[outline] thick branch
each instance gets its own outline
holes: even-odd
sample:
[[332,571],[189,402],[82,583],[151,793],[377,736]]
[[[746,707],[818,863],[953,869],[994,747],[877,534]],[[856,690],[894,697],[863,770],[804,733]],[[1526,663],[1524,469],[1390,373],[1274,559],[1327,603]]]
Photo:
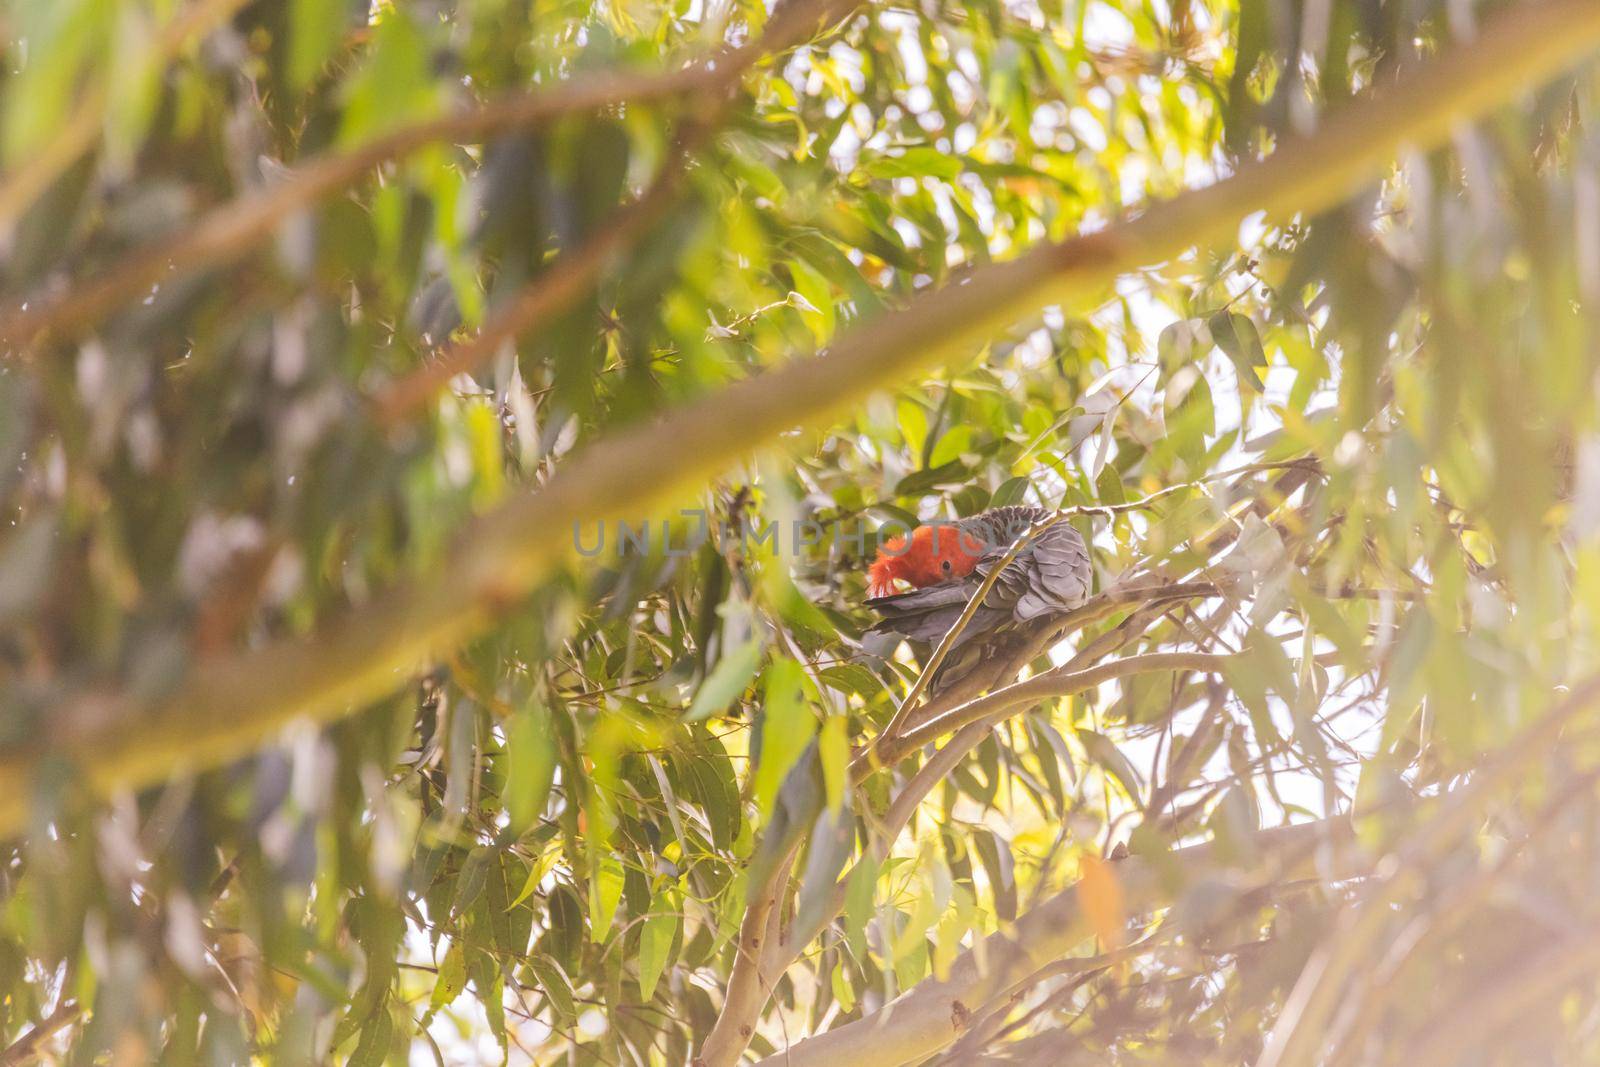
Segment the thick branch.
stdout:
[[[68,754],[94,788],[149,785],[182,768],[203,768],[237,758],[302,716],[326,720],[344,716],[392,689],[428,658],[480,632],[570,556],[573,524],[637,517],[670,503],[791,427],[825,424],[869,393],[971,352],[972,346],[1049,303],[1076,305],[1135,267],[1165,260],[1232,233],[1242,217],[1260,210],[1278,218],[1323,210],[1378,172],[1402,144],[1434,145],[1453,127],[1568,66],[1600,44],[1600,5],[1590,0],[1557,0],[1516,9],[1486,24],[1479,42],[1427,63],[1386,94],[1341,108],[1312,139],[1287,143],[1268,159],[1216,184],[1157,205],[1131,221],[975,271],[960,284],[922,294],[899,312],[880,316],[852,330],[826,355],[799,360],[717,392],[654,424],[618,434],[570,460],[541,490],[508,503],[466,531],[452,556],[417,584],[396,588],[305,638],[199,662],[161,705],[143,709],[123,695],[81,700],[48,716],[47,736],[31,747],[13,746],[0,759],[0,834],[17,831],[25,815],[28,784],[43,748]],[[207,256],[237,240],[240,224],[230,221],[203,243]],[[270,229],[277,216],[243,226]]]
[[775,961],[787,962],[787,956],[781,944],[781,916],[780,899],[787,887],[788,876],[795,857],[793,851],[775,867],[768,885],[754,888],[755,897],[748,902],[736,944],[736,954],[718,1019],[693,1062],[694,1067],[730,1067],[738,1061],[753,1034],[753,1024],[770,995]]

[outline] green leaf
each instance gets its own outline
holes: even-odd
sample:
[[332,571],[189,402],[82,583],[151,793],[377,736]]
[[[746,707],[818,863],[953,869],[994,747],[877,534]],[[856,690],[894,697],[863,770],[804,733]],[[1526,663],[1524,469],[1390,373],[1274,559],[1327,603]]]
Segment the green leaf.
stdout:
[[357,1046],[347,1061],[347,1067],[380,1067],[388,1057],[394,1036],[394,1021],[386,1006],[374,1012],[362,1030]]
[[510,833],[519,836],[532,826],[545,809],[553,782],[558,755],[548,709],[539,704],[530,704],[513,716],[506,728],[506,782],[504,800]]
[[837,326],[837,305],[832,293],[832,286],[826,276],[802,259],[794,258],[787,261],[787,265],[792,275],[799,296],[803,298],[808,307],[802,309],[804,319],[818,345],[825,344],[832,336]]
[[1210,385],[1198,367],[1192,364],[1179,369],[1167,383],[1164,399],[1167,442],[1175,455],[1196,469],[1200,469],[1206,446],[1206,438],[1216,432],[1215,412]]
[[[463,415],[473,470],[472,504],[475,508],[485,509],[497,502],[504,492],[504,458],[502,452],[503,431],[497,409],[488,403],[474,402],[465,405]],[[469,321],[476,317],[468,314]]]
[[101,61],[114,27],[115,5],[106,0],[51,0],[6,6],[8,53],[14,55],[14,42],[26,42],[27,63],[8,75],[4,94],[0,94],[0,106],[4,106],[4,121],[0,126],[5,163],[12,166],[58,132],[76,97],[75,88],[85,69]]
[[370,1026],[374,1015],[387,1014],[387,1005],[398,968],[398,954],[404,931],[404,921],[398,912],[390,909],[374,897],[362,897],[356,901],[353,912],[352,928],[360,938],[361,946],[367,962],[367,975],[361,987],[352,999],[348,1010],[335,1028],[332,1040],[333,1045],[341,1045],[360,1028]]
[[857,863],[850,876],[847,887],[844,913],[846,938],[856,959],[864,961],[867,957],[866,931],[875,907],[875,890],[880,866],[869,851]]
[[473,950],[469,956],[469,975],[492,1032],[500,1045],[504,1056],[509,1043],[504,1014],[504,974],[498,962],[487,952]]
[[990,831],[981,829],[974,832],[971,841],[976,850],[987,877],[993,895],[996,914],[1001,920],[1008,922],[1015,921],[1017,914],[1017,888],[1015,880],[1013,858],[1009,846]]
[[943,465],[913,472],[900,480],[894,490],[894,495],[901,497],[921,495],[938,486],[964,483],[970,479],[971,471],[960,462],[950,462]]
[[459,941],[453,941],[444,958],[440,963],[433,992],[430,998],[429,1007],[423,1019],[424,1025],[440,1010],[452,1003],[465,987],[467,982],[467,969],[465,953]]
[[570,1023],[577,1015],[572,984],[566,973],[559,964],[546,955],[539,954],[530,957],[528,964],[550,1004],[558,1022]]
[[291,0],[290,8],[289,53],[286,73],[291,88],[302,91],[318,76],[326,63],[337,51],[346,28],[351,5],[340,0]]
[[110,94],[105,123],[107,155],[116,169],[133,166],[135,154],[144,141],[160,103],[164,67],[159,61],[157,30],[149,18],[134,5],[123,5],[120,10],[108,77]]
[[930,176],[950,180],[959,176],[962,169],[961,160],[955,156],[927,147],[918,146],[908,149],[896,156],[881,156],[861,162],[861,170],[873,178],[925,177]]
[[1157,350],[1163,381],[1167,380],[1178,370],[1194,362],[1205,350],[1203,343],[1203,324],[1198,320],[1179,320],[1164,328],[1158,338]]
[[819,672],[822,681],[831,688],[843,693],[857,695],[869,701],[885,691],[880,679],[865,667],[860,664],[846,663],[825,668]]
[[688,774],[685,784],[687,793],[705,812],[715,848],[722,849],[730,847],[738,834],[743,819],[736,776],[730,759],[720,741],[699,728],[697,748],[678,754]]
[[547,874],[552,860],[552,854],[547,852],[539,852],[535,862],[531,864],[522,886],[516,895],[509,903],[508,908],[514,908],[521,904],[536,891]]
[[487,888],[490,870],[497,862],[498,850],[489,845],[473,847],[462,867],[457,879],[454,899],[451,905],[451,916],[460,916],[471,910]]
[[436,110],[440,99],[439,85],[431,78],[428,41],[419,26],[401,9],[387,8],[378,20],[364,65],[346,82],[348,97],[339,138],[344,145],[355,144],[409,120],[416,119]]
[[526,908],[513,913],[510,901],[511,885],[524,882],[520,862],[507,851],[496,849],[486,880],[486,890],[473,917],[474,928],[488,935],[488,941],[502,958],[514,958],[525,954],[532,917]]
[[830,716],[823,724],[819,736],[819,751],[825,787],[825,802],[828,810],[838,810],[843,804],[848,781],[849,743],[846,731],[847,723],[843,716]]
[[1261,376],[1257,369],[1268,367],[1268,361],[1255,323],[1247,316],[1231,312],[1218,312],[1207,321],[1213,340],[1234,365],[1241,384],[1254,391],[1261,391]]
[[649,1002],[668,962],[669,955],[678,927],[678,915],[670,893],[664,891],[657,895],[642,926],[638,951],[638,977],[641,999]]
[[686,723],[695,723],[722,712],[746,689],[756,673],[762,650],[760,641],[753,637],[723,654],[698,690],[682,720]]
[[970,426],[957,426],[952,428],[942,436],[930,455],[928,466],[937,468],[956,461],[970,448],[973,437],[973,432]]
[[998,507],[1015,505],[1024,503],[1032,484],[1028,478],[1018,476],[1007,479],[996,489],[989,502],[989,507]]
[[920,455],[928,432],[927,414],[921,404],[911,400],[903,399],[897,404],[898,424],[908,452],[913,455]]
[[754,781],[754,794],[763,824],[770,820],[773,804],[784,778],[797,761],[817,731],[817,720],[805,703],[805,677],[801,665],[788,657],[777,657],[769,665],[764,676],[764,707],[761,715],[759,756]]
[[1113,741],[1104,735],[1086,728],[1079,728],[1076,733],[1090,759],[1109,773],[1119,782],[1129,798],[1137,801],[1142,793],[1138,774],[1130,762]]
[[593,859],[591,866],[590,889],[590,939],[597,944],[605,941],[623,893],[624,879],[620,861],[614,853],[606,852]]
[[558,884],[549,893],[546,904],[548,931],[540,938],[540,944],[550,958],[560,963],[569,970],[581,964],[585,935],[584,906],[577,892],[570,885]]
[[831,990],[841,1009],[847,1013],[851,1012],[855,1005],[855,995],[852,983],[852,976],[847,972],[846,965],[842,962],[833,969],[830,976],[830,984]]

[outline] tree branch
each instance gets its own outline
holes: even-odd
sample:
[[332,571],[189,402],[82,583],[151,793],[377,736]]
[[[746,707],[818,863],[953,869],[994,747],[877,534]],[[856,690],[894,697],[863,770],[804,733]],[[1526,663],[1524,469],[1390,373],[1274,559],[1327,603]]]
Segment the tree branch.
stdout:
[[478,142],[510,130],[536,127],[564,115],[628,103],[646,103],[673,96],[723,92],[764,58],[803,43],[818,24],[853,9],[860,0],[797,0],[781,7],[759,39],[735,48],[723,48],[679,69],[645,72],[617,71],[575,77],[538,92],[515,94],[450,115],[403,126],[345,153],[321,156],[292,169],[286,178],[262,192],[236,199],[216,209],[180,234],[138,249],[97,277],[58,296],[45,295],[27,302],[26,309],[0,314],[0,343],[17,349],[16,356],[44,334],[65,339],[84,335],[120,305],[147,292],[151,286],[204,267],[234,262],[270,236],[277,226],[318,200],[358,180],[381,163],[402,158],[438,142]]
[[[767,914],[775,914],[780,896],[789,890],[788,877],[799,846],[776,864],[763,886],[752,887],[738,936],[739,947],[717,1019],[694,1061],[694,1067],[730,1067],[742,1054],[769,999],[774,983],[810,941],[817,931],[791,927],[786,937],[774,937],[768,927]],[[1014,674],[1034,654],[1030,652],[1026,658],[995,665],[994,673],[974,672],[957,681],[946,695],[959,703],[973,698],[998,679]],[[844,906],[846,882],[838,882],[821,922],[830,921]],[[903,791],[896,807],[904,806],[906,795],[921,788],[917,803],[930,786],[927,766]],[[855,784],[874,768],[867,759],[871,749],[864,749],[851,765]],[[893,809],[878,840],[892,842],[902,828]],[[750,951],[751,944],[763,944],[760,952]]]
[[476,369],[507,344],[564,311],[593,287],[605,265],[637,241],[665,212],[680,181],[681,152],[638,199],[621,209],[616,218],[581,245],[548,264],[472,336],[447,347],[437,357],[387,385],[373,400],[374,414],[380,423],[391,428],[414,415],[456,376]]
[[1572,723],[1600,702],[1600,673],[1574,683],[1550,709],[1479,765],[1468,784],[1447,794],[1429,817],[1418,822],[1394,851],[1395,862],[1387,867],[1388,873],[1361,901],[1345,907],[1329,936],[1316,948],[1285,1000],[1256,1067],[1278,1067],[1313,1062],[1346,984],[1358,974],[1389,926],[1394,904],[1402,898],[1418,872],[1451,849],[1476,825],[1495,796],[1515,784],[1523,767],[1546,757]]
[[1237,657],[1229,654],[1190,652],[1170,652],[1136,655],[1082,670],[1052,669],[1021,682],[1014,683],[963,704],[921,724],[898,737],[885,738],[877,747],[882,764],[889,765],[932,740],[976,722],[998,716],[1044,699],[1069,696],[1095,688],[1107,681],[1138,674],[1165,671],[1220,671]]
[[1449,1014],[1426,1027],[1409,1044],[1396,1062],[1444,1067],[1471,1061],[1473,1049],[1482,1049],[1485,1042],[1511,1026],[1526,1022],[1533,1012],[1600,969],[1600,926],[1592,921],[1564,932],[1560,940],[1555,944],[1483,982],[1461,999]]
[[76,999],[65,998],[51,1014],[0,1052],[0,1067],[19,1067],[36,1062],[44,1051],[42,1046],[52,1037],[76,1021],[84,1013]]
[[[961,1037],[973,1009],[988,1002],[1041,969],[1067,956],[1089,933],[1081,919],[1077,886],[1068,887],[1019,917],[1010,929],[991,934],[982,944],[956,958],[946,980],[927,979],[876,1012],[831,1031],[805,1039],[759,1062],[758,1067],[835,1067],[839,1064],[869,1063],[877,1067],[898,1067],[934,1054]],[[1339,818],[1257,832],[1247,852],[1258,857],[1254,866],[1231,884],[1241,893],[1314,872],[1324,877],[1349,878],[1368,873],[1372,859],[1358,849],[1348,818]],[[1110,863],[1130,914],[1146,913],[1172,903],[1175,889],[1219,868],[1216,845],[1205,843],[1150,857],[1135,855]]]
[[[1517,8],[1486,23],[1479,41],[1424,64],[1390,91],[1340,108],[1311,139],[1286,143],[1269,158],[1209,187],[1155,205],[1129,221],[972,272],[959,284],[923,293],[898,312],[881,315],[850,331],[830,352],[788,364],[714,393],[653,424],[618,433],[567,462],[541,490],[510,501],[466,530],[451,555],[417,583],[395,588],[305,637],[197,662],[163,701],[146,708],[125,694],[92,694],[53,711],[33,745],[12,745],[0,759],[0,835],[24,824],[30,780],[43,752],[58,751],[75,760],[84,780],[96,790],[149,785],[183,768],[206,768],[240,757],[300,716],[327,721],[351,713],[394,687],[427,660],[482,630],[571,556],[573,523],[633,518],[670,503],[789,428],[826,423],[872,391],[967,354],[975,344],[1049,303],[1075,305],[1138,266],[1162,261],[1233,233],[1240,219],[1259,210],[1278,218],[1321,211],[1376,174],[1402,144],[1432,146],[1457,125],[1569,66],[1600,44],[1600,5],[1590,0],[1555,0]],[[279,208],[219,221],[184,252],[189,266],[247,243],[305,200],[305,183],[328,180],[301,175],[289,203],[279,191],[266,197]],[[558,101],[598,102],[589,84],[554,92]],[[538,114],[551,114],[550,96],[528,103]]]
[[736,958],[726,986],[723,1005],[717,1020],[693,1062],[693,1067],[732,1067],[748,1045],[755,1021],[770,995],[775,963],[786,956],[781,940],[781,899],[787,887],[789,872],[796,853],[792,851],[775,868],[766,886],[756,887],[758,893],[748,904],[736,943]]
[[[93,145],[103,126],[111,98],[108,73],[82,92],[75,107],[53,136],[6,175],[0,187],[0,234],[5,234],[46,189]],[[191,40],[202,38],[244,6],[246,0],[196,0],[164,27],[146,62],[164,69]]]

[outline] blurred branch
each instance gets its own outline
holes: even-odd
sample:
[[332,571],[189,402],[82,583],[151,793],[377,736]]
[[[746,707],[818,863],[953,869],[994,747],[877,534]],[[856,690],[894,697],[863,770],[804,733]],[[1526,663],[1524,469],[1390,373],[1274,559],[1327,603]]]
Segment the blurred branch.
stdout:
[[1478,767],[1469,783],[1446,794],[1433,814],[1417,823],[1394,852],[1383,879],[1340,915],[1331,932],[1312,954],[1291,991],[1270,1034],[1256,1067],[1271,1067],[1314,1062],[1349,980],[1359,974],[1364,976],[1367,959],[1377,951],[1400,902],[1407,898],[1433,861],[1449,852],[1479,824],[1493,798],[1516,783],[1527,766],[1548,756],[1572,722],[1600,701],[1600,674],[1576,683],[1551,709]]
[[681,182],[687,152],[702,139],[707,127],[696,125],[648,189],[578,248],[561,254],[518,291],[475,335],[449,346],[434,359],[386,386],[373,401],[376,419],[387,428],[400,424],[420,410],[457,375],[475,370],[518,337],[562,313],[595,285],[602,271],[612,260],[634,244],[666,213]]
[[1593,921],[1563,931],[1558,943],[1537,954],[1527,955],[1520,964],[1486,977],[1468,996],[1459,1001],[1449,1013],[1433,1022],[1402,1051],[1397,1062],[1416,1065],[1452,1065],[1470,1061],[1472,1051],[1483,1047],[1483,1043],[1514,1024],[1527,1022],[1528,1013],[1600,970],[1600,926]]
[[[928,978],[879,1010],[836,1029],[800,1041],[759,1062],[760,1067],[836,1067],[840,1064],[869,1063],[883,1067],[916,1062],[961,1038],[975,1010],[1064,958],[1090,933],[1082,920],[1078,886],[1070,886],[1020,916],[1008,930],[995,933],[955,960],[945,981]],[[1371,870],[1371,859],[1356,846],[1349,819],[1338,818],[1256,832],[1240,852],[1258,857],[1248,870],[1235,872],[1229,884],[1237,893],[1314,873],[1330,878],[1354,878]],[[1207,842],[1155,856],[1133,855],[1107,864],[1121,890],[1128,914],[1142,914],[1172,904],[1178,889],[1221,868],[1218,846]]]
[[[958,285],[923,292],[902,309],[864,322],[822,355],[792,361],[687,405],[657,422],[622,431],[572,457],[541,489],[510,501],[464,530],[452,553],[432,572],[325,623],[312,635],[196,662],[164,698],[148,706],[127,693],[92,693],[53,711],[32,744],[12,744],[0,760],[0,834],[16,832],[24,823],[32,776],[46,751],[68,754],[89,786],[100,791],[159,782],[180,768],[199,769],[237,759],[299,717],[329,720],[350,714],[393,688],[428,659],[481,631],[571,557],[573,524],[646,516],[791,428],[826,423],[874,390],[891,386],[912,372],[959,359],[980,342],[1048,304],[1075,306],[1135,267],[1162,261],[1233,233],[1240,219],[1260,210],[1275,218],[1319,212],[1377,174],[1402,144],[1432,146],[1454,127],[1561,70],[1600,44],[1600,5],[1590,0],[1557,0],[1518,8],[1486,23],[1478,42],[1428,62],[1381,94],[1341,108],[1309,139],[1287,142],[1269,158],[1215,184],[1154,206],[1129,221],[972,272]],[[305,200],[307,184],[327,180],[301,175],[289,203],[279,187],[240,220],[227,211],[184,248],[188,266],[248,243]],[[538,114],[596,89],[586,83],[535,98]],[[72,314],[91,322],[87,304]]]
[[[83,91],[74,107],[55,135],[4,177],[0,189],[0,235],[6,234],[38,197],[93,145],[104,124],[110,101],[109,74],[102,70],[101,77]],[[195,0],[164,28],[144,62],[164,69],[190,42],[204,37],[246,4],[246,0]]]
[[0,314],[0,342],[21,352],[45,333],[65,340],[89,332],[118,306],[179,275],[237,260],[271,235],[276,227],[322,198],[358,180],[379,164],[407,156],[437,142],[478,142],[509,130],[535,127],[564,115],[628,103],[639,104],[674,96],[715,96],[730,88],[759,61],[804,42],[824,22],[836,19],[854,8],[860,0],[795,0],[782,6],[760,37],[739,47],[723,48],[678,69],[646,72],[614,71],[576,77],[537,92],[515,94],[450,115],[403,126],[348,152],[318,157],[297,167],[266,190],[226,203],[175,236],[138,249],[97,277],[56,296],[45,295],[28,302],[27,309]]
[[1562,816],[1586,796],[1592,797],[1595,782],[1600,779],[1600,768],[1593,768],[1571,777],[1528,821],[1529,831],[1519,839],[1508,842],[1501,857],[1463,883],[1454,884],[1431,900],[1426,913],[1405,935],[1386,945],[1383,959],[1365,975],[1356,995],[1341,1005],[1333,1059],[1350,1058],[1349,1050],[1359,1048],[1378,1022],[1385,1009],[1399,1002],[1396,990],[1425,948],[1441,949],[1440,941],[1456,931],[1507,890],[1508,882],[1519,866],[1536,866],[1540,861],[1529,854],[1535,844],[1559,833],[1566,823]]
[[42,1046],[60,1031],[71,1025],[83,1014],[81,1006],[75,999],[65,998],[53,1012],[10,1045],[0,1052],[0,1067],[20,1067],[37,1062],[44,1050]]

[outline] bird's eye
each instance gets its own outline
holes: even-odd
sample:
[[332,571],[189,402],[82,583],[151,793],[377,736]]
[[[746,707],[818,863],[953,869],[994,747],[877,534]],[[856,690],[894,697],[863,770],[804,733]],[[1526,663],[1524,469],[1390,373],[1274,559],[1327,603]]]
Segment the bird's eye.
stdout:
[[952,563],[947,559],[941,561],[941,567],[945,574],[950,574],[952,570]]

